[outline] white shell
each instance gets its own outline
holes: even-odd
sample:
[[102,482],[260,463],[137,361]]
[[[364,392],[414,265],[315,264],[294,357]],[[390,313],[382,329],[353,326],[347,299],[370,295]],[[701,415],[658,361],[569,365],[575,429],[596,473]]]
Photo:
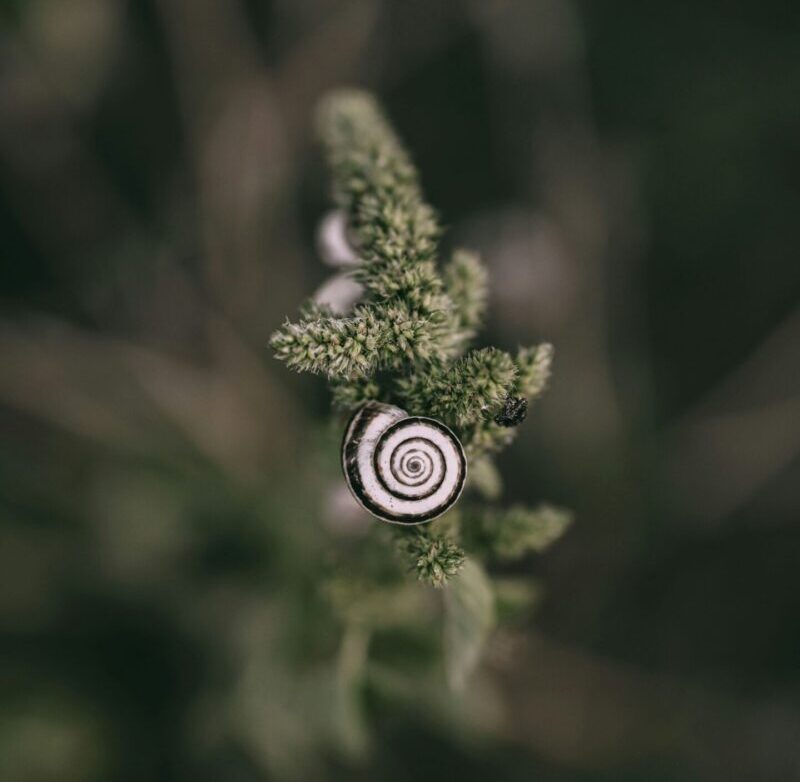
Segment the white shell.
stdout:
[[360,259],[348,235],[347,216],[343,210],[332,210],[325,215],[320,222],[317,232],[317,248],[323,262],[328,265],[336,267],[351,267],[360,264]]
[[434,419],[410,416],[400,408],[382,403],[370,403],[358,409],[347,427],[342,448],[342,464],[347,483],[354,496],[365,509],[382,520],[403,524],[417,524],[429,521],[444,513],[457,501],[463,489],[467,471],[464,451],[458,439],[450,429]]
[[355,280],[348,273],[339,273],[325,281],[317,290],[312,297],[315,303],[328,308],[333,315],[340,316],[346,315],[351,312],[356,303],[362,298],[364,291],[363,285]]

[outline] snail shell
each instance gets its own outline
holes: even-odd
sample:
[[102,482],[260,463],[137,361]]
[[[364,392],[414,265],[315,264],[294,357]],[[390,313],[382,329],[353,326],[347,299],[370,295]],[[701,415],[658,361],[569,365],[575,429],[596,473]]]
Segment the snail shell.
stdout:
[[355,248],[348,227],[347,216],[344,210],[337,209],[328,212],[319,223],[316,238],[318,251],[324,263],[343,270],[322,284],[312,297],[317,304],[329,310],[333,315],[340,316],[348,314],[363,295],[365,287],[350,274],[361,261]]
[[335,275],[324,282],[311,297],[317,305],[327,308],[334,316],[344,316],[351,312],[363,295],[365,287],[346,273],[341,273]]
[[462,445],[450,429],[434,419],[410,416],[400,408],[382,403],[367,403],[355,413],[346,430],[342,447],[342,464],[347,483],[356,500],[368,511],[384,521],[402,524],[418,524],[432,520],[447,511],[459,498],[466,478],[466,461]]
[[320,222],[317,233],[317,248],[323,262],[329,266],[340,267],[355,267],[361,262],[348,228],[347,215],[343,210],[332,210],[325,215]]

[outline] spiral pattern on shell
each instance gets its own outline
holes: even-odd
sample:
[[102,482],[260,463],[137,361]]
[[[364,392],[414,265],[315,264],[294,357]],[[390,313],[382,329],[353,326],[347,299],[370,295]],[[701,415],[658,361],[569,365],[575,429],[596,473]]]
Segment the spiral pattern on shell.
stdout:
[[347,483],[354,496],[365,509],[382,520],[403,524],[417,524],[432,520],[450,508],[460,496],[466,476],[466,459],[460,442],[450,429],[434,419],[410,416],[400,408],[382,403],[368,403],[356,412],[346,430],[342,448],[342,464]]

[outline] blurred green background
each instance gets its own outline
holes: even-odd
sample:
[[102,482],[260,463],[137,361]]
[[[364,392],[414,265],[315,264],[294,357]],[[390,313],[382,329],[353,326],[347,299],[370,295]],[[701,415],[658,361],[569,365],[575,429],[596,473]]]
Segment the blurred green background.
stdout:
[[[0,22],[0,780],[50,781],[345,779],[366,780],[484,779],[571,782],[800,779],[800,9],[795,2],[500,0],[1,0]],[[327,274],[315,256],[312,234],[327,203],[324,171],[313,136],[313,106],[325,89],[353,83],[375,90],[419,164],[427,194],[448,227],[447,239],[481,249],[493,277],[489,343],[508,348],[546,338],[556,344],[555,380],[500,463],[508,501],[549,499],[576,510],[576,524],[548,555],[519,565],[542,589],[538,604],[493,639],[479,675],[465,694],[449,695],[417,661],[430,657],[433,632],[338,633],[319,593],[325,575],[361,534],[339,502],[336,454],[340,422],[331,423],[324,382],[291,375],[268,355],[267,336]],[[378,597],[372,613],[393,616]]]

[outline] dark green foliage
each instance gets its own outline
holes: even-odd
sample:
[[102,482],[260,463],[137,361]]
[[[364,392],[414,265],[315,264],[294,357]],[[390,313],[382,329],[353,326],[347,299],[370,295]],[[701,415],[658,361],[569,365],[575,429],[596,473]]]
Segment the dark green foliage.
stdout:
[[501,407],[517,376],[517,369],[512,358],[506,353],[493,348],[484,348],[470,353],[444,365],[438,364],[424,367],[397,382],[409,412],[420,414],[424,413],[440,419],[452,427],[459,429],[491,419]]
[[462,249],[455,251],[451,260],[445,267],[443,273],[444,282],[454,308],[455,324],[465,342],[474,336],[476,331],[482,324],[487,304],[488,290],[488,274],[477,254]]
[[515,506],[507,509],[485,508],[462,513],[462,539],[468,550],[495,559],[516,559],[530,552],[542,552],[560,537],[572,521],[572,515],[569,511],[546,504],[533,508]]

